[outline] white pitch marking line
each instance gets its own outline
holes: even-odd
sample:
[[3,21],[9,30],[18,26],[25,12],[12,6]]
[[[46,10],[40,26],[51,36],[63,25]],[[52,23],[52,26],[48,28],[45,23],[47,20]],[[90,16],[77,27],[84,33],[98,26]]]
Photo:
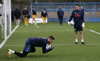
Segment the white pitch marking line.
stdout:
[[100,32],[97,32],[93,30],[89,30],[90,32],[100,35]]
[[11,33],[11,34],[8,35],[7,39],[5,39],[0,45],[0,47],[1,49],[10,37],[15,31],[19,26],[18,24],[13,30]]

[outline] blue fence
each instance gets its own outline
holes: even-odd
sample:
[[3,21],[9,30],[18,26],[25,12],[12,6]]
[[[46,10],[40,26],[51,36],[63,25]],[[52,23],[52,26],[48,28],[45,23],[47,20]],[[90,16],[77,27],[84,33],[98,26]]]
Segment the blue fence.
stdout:
[[48,19],[49,22],[57,22],[58,21],[57,16],[57,11],[59,7],[62,7],[65,13],[64,18],[65,23],[67,21],[68,21],[69,16],[70,17],[72,11],[76,4],[80,4],[84,7],[85,11],[85,21],[88,22],[100,22],[99,18],[100,20],[100,2],[68,2],[64,3],[66,2],[62,3],[48,3],[44,2],[46,3],[31,3],[30,8],[31,6],[31,15],[32,13],[32,7],[34,7],[37,11],[38,14],[37,17],[40,17],[40,14],[43,8],[46,8],[47,11],[49,16]]

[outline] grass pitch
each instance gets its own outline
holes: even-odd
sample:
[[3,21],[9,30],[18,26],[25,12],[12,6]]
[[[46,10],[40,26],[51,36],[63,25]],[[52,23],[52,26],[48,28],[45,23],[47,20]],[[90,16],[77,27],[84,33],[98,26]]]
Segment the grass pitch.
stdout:
[[[73,27],[69,26],[68,26],[65,22],[63,26],[59,26],[58,23],[49,23],[47,24],[37,24],[41,27],[39,28],[38,28],[33,25],[26,26],[22,24],[21,23],[19,27],[15,32],[8,40],[2,49],[0,49],[0,61],[100,61],[100,35],[90,32],[89,30],[94,30],[98,32],[100,32],[99,25],[100,27],[100,23],[86,23],[86,26],[84,30],[84,34],[85,44],[87,45],[81,45],[80,38],[79,36],[79,44],[77,45],[74,44],[74,34]],[[37,51],[34,53],[32,53],[28,54],[28,56],[24,58],[20,58],[15,55],[12,55],[10,59],[7,54],[9,48],[10,48],[17,51],[22,51],[24,47],[24,45],[27,39],[31,37],[43,37],[47,38],[50,34],[51,35],[55,36],[56,39],[53,44],[54,44],[55,48],[54,50],[46,54],[44,54],[41,52],[41,48],[37,48]]]

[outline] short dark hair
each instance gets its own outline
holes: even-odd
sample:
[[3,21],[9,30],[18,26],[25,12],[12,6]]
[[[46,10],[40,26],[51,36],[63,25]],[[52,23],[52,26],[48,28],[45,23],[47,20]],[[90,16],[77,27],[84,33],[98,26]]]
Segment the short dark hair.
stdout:
[[54,36],[50,36],[47,38],[52,38],[50,39],[55,40]]
[[80,7],[80,4],[77,4],[75,5]]

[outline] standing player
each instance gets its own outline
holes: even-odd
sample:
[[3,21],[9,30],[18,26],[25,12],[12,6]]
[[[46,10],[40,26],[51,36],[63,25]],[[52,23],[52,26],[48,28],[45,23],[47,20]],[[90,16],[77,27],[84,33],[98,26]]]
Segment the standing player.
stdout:
[[46,10],[44,8],[42,12],[41,11],[41,15],[43,22],[43,24],[46,24],[46,20],[48,15]]
[[59,10],[57,12],[58,17],[59,21],[59,24],[62,25],[63,23],[64,12],[60,7]]
[[28,26],[29,20],[29,13],[27,8],[24,8],[23,13],[24,19],[24,23],[27,27]]
[[84,15],[80,9],[80,5],[77,4],[76,7],[75,11],[74,9],[68,23],[69,25],[72,19],[74,19],[74,24],[75,36],[75,44],[78,44],[78,37],[77,39],[78,32],[79,30],[81,39],[82,44],[84,44],[83,33],[84,21]]
[[32,8],[32,16],[33,20],[32,23],[35,22],[35,26],[37,26],[37,23],[35,19],[37,14],[35,8]]
[[16,10],[15,8],[14,15],[16,19],[16,24],[20,24],[20,19],[21,13],[19,9],[17,8]]
[[54,40],[56,39],[52,36],[49,36],[48,39],[40,38],[29,38],[26,42],[23,52],[17,52],[10,49],[9,48],[8,55],[10,58],[11,54],[14,54],[20,57],[26,57],[28,53],[34,52],[33,53],[36,51],[35,47],[42,47],[42,52],[45,53],[49,52],[49,51],[53,50],[54,47],[52,46],[51,45],[53,41]]

